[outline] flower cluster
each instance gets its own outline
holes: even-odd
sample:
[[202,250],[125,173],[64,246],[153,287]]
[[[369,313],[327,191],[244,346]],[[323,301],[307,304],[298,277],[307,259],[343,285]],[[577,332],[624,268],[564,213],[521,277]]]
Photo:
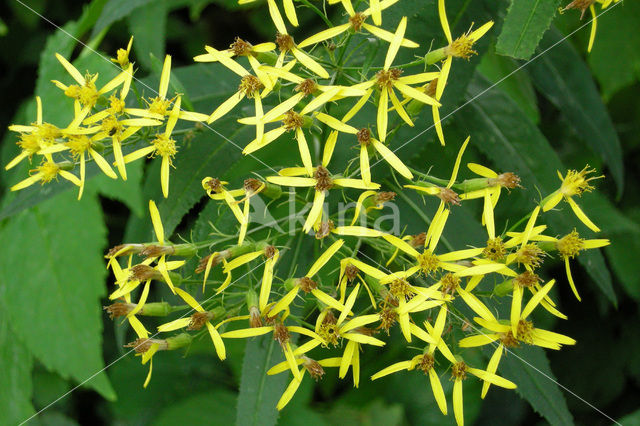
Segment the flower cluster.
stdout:
[[[237,122],[250,128],[255,138],[243,148],[244,155],[258,155],[265,146],[278,143],[285,149],[286,133],[292,134],[300,161],[271,175],[247,178],[239,188],[216,177],[198,176],[206,195],[237,223],[237,230],[205,241],[170,242],[154,200],[148,203],[156,241],[120,244],[106,255],[117,286],[109,297],[114,303],[104,309],[113,317],[125,317],[138,337],[130,345],[150,365],[157,352],[184,348],[200,335],[208,335],[220,360],[226,359],[225,340],[270,335],[281,349],[284,361],[271,367],[267,374],[291,374],[291,381],[276,408],[285,408],[307,373],[317,381],[333,366],[342,380],[350,370],[354,385],[360,386],[360,354],[384,346],[390,333],[399,333],[406,343],[406,360],[390,365],[370,377],[373,381],[406,370],[424,372],[441,412],[450,412],[440,377],[448,371],[453,382],[452,405],[457,424],[464,424],[462,383],[473,376],[483,382],[482,399],[491,385],[514,389],[517,384],[497,374],[502,354],[524,344],[556,349],[577,343],[568,336],[535,327],[532,318],[542,310],[565,320],[553,299],[554,279],[544,280],[539,269],[547,259],[558,255],[565,263],[570,289],[580,298],[568,264],[583,251],[609,245],[606,239],[583,239],[575,228],[562,237],[550,235],[540,220],[564,200],[583,224],[594,232],[600,231],[574,200],[592,189],[593,169],[566,172],[557,190],[539,201],[524,219],[500,233],[493,215],[504,190],[520,189],[520,178],[512,172],[499,173],[473,162],[465,165],[477,177],[458,179],[470,136],[462,143],[450,176],[445,180],[407,166],[391,147],[395,128],[403,123],[412,127],[424,105],[430,105],[438,139],[445,144],[439,111],[455,58],[470,59],[475,43],[494,25],[491,21],[454,39],[447,20],[444,0],[437,3],[446,45],[426,53],[418,64],[423,72],[409,73],[411,64],[394,65],[400,49],[418,49],[419,43],[406,38],[408,19],[402,16],[393,32],[383,29],[383,12],[399,0],[374,1],[358,12],[350,0],[341,1],[346,21],[296,43],[274,0],[268,0],[269,11],[277,32],[274,43],[253,44],[238,37],[227,50],[206,46],[194,61],[216,63],[238,75],[238,91],[207,114],[182,111],[180,93],[168,98],[171,58],[165,60],[157,96],[146,100],[146,107],[127,107],[125,98],[133,81],[133,64],[127,59],[131,44],[117,53],[121,73],[98,90],[97,75],[83,75],[60,55],[58,59],[78,85],[55,82],[74,102],[74,119],[64,130],[43,122],[39,98],[37,121],[30,126],[11,126],[21,134],[21,153],[7,167],[38,154],[43,161],[34,174],[12,189],[21,189],[38,181],[47,182],[59,175],[83,187],[86,152],[109,177],[117,176],[101,154],[108,139],[120,177],[126,178],[126,163],[149,156],[162,157],[162,193],[168,197],[170,165],[179,148],[173,133],[178,119],[214,123],[242,103],[253,113]],[[257,198],[280,199],[288,188],[309,188],[297,194],[297,200],[311,204],[302,226],[292,231],[310,235],[318,253],[308,269],[280,268],[282,257],[291,256],[290,235],[276,231],[259,240],[250,220],[251,202]],[[373,218],[401,190],[440,200],[423,233],[401,235],[357,224],[362,217]],[[461,203],[482,205],[481,222],[488,236],[485,245],[453,248],[442,238],[450,216]],[[386,44],[384,63],[351,75],[333,52],[341,45],[339,58],[349,57],[350,39],[361,32]],[[331,214],[324,209],[325,199],[335,193],[356,200],[348,225],[336,219],[345,212]],[[355,145],[357,153],[350,163],[359,164],[359,173],[335,167],[332,161],[338,143]],[[491,344],[496,350],[484,368],[464,360],[465,350]],[[371,161],[385,162],[404,184],[377,183]],[[145,147],[134,146],[124,155],[123,143],[144,127],[155,133]],[[152,302],[155,287],[166,285],[176,302]],[[322,128],[317,162],[308,143],[312,130]],[[150,334],[140,317],[169,317]],[[285,14],[291,25],[299,25],[292,1],[283,1]],[[494,301],[511,297],[509,313],[497,315]],[[368,122],[364,110],[373,107],[376,122]],[[345,107],[339,116],[330,112],[337,103]],[[70,172],[79,163],[80,178]],[[195,270],[187,260],[199,257]],[[377,258],[372,258],[364,247],[373,248]]]

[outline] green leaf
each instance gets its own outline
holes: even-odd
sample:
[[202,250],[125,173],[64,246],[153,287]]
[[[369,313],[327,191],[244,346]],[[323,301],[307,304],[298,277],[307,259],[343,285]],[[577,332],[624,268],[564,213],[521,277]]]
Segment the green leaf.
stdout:
[[[31,373],[32,367],[32,356],[24,346],[17,335],[11,330],[8,316],[4,306],[0,306],[0,361],[3,371],[0,375],[0,424],[17,424],[23,422],[35,412],[31,403],[32,389]],[[3,280],[0,279],[0,286],[4,287]],[[11,302],[4,298],[4,303]]]
[[[482,142],[474,145],[492,159],[499,171],[513,171],[521,177],[523,184],[526,188],[538,188],[544,197],[557,189],[560,183],[556,175],[557,170],[564,171],[564,166],[542,133],[506,95],[498,91],[490,90],[479,95],[490,86],[486,81],[478,76],[469,87],[467,99],[477,98],[466,107],[458,111],[459,118],[473,137],[472,141],[477,140]],[[590,250],[582,253],[577,258],[596,284],[612,303],[616,304],[616,298],[610,275],[600,251]],[[564,202],[561,206],[562,212],[551,212],[544,215],[544,220],[550,224],[553,232],[565,233],[578,224],[580,234],[590,234],[573,214]],[[525,209],[529,209],[533,206],[528,200]],[[607,222],[600,224],[606,232]]]
[[627,426],[640,426],[640,410],[639,410],[634,411],[634,412],[623,417],[618,420],[618,423]]
[[496,47],[497,53],[510,56],[519,59],[529,59],[533,54],[540,40],[549,27],[558,7],[560,0],[513,0],[509,8]]
[[[523,111],[534,123],[538,123],[540,119],[540,115],[537,104],[536,96],[529,73],[523,72],[517,72],[511,75],[519,66],[518,61],[508,57],[498,55],[491,50],[482,57],[482,60],[478,67],[478,71],[493,84],[499,83],[496,88],[505,92]],[[508,78],[502,79],[508,74]]]
[[129,20],[129,29],[134,38],[133,48],[140,63],[147,69],[151,68],[150,54],[162,59],[165,55],[165,37],[167,14],[168,12],[165,0],[158,0],[130,15]]
[[234,414],[234,407],[237,399],[237,395],[223,389],[219,389],[211,392],[199,394],[177,401],[172,401],[169,407],[163,410],[154,421],[154,425],[159,426],[170,426],[178,424],[206,424],[212,422],[212,414],[215,414],[215,424],[231,425],[235,419]]
[[67,192],[19,214],[11,218],[0,231],[0,238],[12,247],[0,259],[0,298],[6,302],[6,311],[13,329],[21,336],[27,348],[49,369],[57,371],[63,378],[71,378],[96,390],[107,399],[115,399],[115,394],[104,372],[104,363],[102,357],[102,311],[99,298],[106,296],[104,283],[106,272],[102,257],[106,239],[106,230],[104,226],[100,206],[96,199],[88,194],[82,201],[76,201],[75,193]]
[[122,202],[130,208],[136,216],[140,217],[148,214],[147,203],[143,198],[141,185],[143,176],[143,168],[144,164],[140,161],[127,164],[127,181],[120,179],[114,180],[103,174],[98,174],[88,181],[84,190],[95,191],[106,197]]
[[609,168],[618,190],[616,196],[621,197],[624,184],[624,169],[620,142],[610,117],[593,80],[589,69],[570,43],[557,43],[562,39],[562,35],[555,29],[551,29],[544,38],[541,44],[541,49],[557,45],[528,66],[533,82],[541,93],[563,113],[574,130],[591,149],[602,158]]
[[517,384],[516,392],[529,402],[534,410],[544,417],[552,425],[573,425],[573,418],[569,411],[563,394],[556,383],[556,379],[551,370],[546,354],[541,348],[533,346],[523,346],[512,353],[505,354],[500,365],[500,374]]
[[639,24],[640,2],[622,2],[609,6],[609,10],[599,18],[596,37],[593,48],[588,58],[592,70],[601,87],[605,99],[609,99],[614,93],[640,79],[640,34],[637,30]]
[[281,349],[271,335],[267,335],[254,338],[248,340],[246,346],[236,414],[236,425],[240,426],[253,425],[271,426],[275,424],[278,418],[277,403],[286,387],[290,376],[286,373],[272,376],[266,374],[267,370],[284,359]]
[[101,14],[94,27],[90,38],[92,39],[104,29],[115,22],[128,16],[137,9],[150,3],[152,3],[152,0],[110,0],[104,7]]

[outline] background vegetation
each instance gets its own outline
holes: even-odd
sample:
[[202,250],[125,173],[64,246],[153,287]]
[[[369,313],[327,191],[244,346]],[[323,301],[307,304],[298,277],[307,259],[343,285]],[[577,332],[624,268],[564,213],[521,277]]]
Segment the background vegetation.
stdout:
[[[592,165],[607,175],[596,191],[583,197],[582,204],[613,244],[602,251],[581,255],[582,268],[573,270],[584,300],[578,304],[564,281],[558,287],[559,308],[569,316],[561,331],[579,342],[556,353],[521,349],[519,355],[562,384],[563,388],[509,356],[500,370],[519,384],[518,392],[493,388],[486,399],[465,397],[467,422],[478,424],[610,424],[585,401],[624,424],[640,423],[640,336],[638,303],[640,299],[640,202],[638,158],[640,131],[640,2],[627,1],[601,16],[594,51],[586,55],[588,28],[581,29],[485,93],[485,89],[583,25],[576,10],[557,15],[558,0],[541,1],[535,16],[547,17],[526,27],[505,19],[510,3],[503,0],[448,0],[454,36],[492,17],[497,25],[480,43],[477,57],[455,63],[457,81],[450,83],[442,116],[468,102],[445,121],[446,138],[460,141],[469,133],[473,139],[466,158],[521,175],[525,186],[550,192],[559,184],[555,171]],[[103,367],[109,367],[31,421],[43,424],[160,424],[215,423],[266,424],[276,421],[275,402],[285,385],[285,377],[263,381],[250,368],[272,363],[256,341],[229,343],[229,361],[219,363],[208,341],[194,343],[187,354],[168,352],[156,357],[152,382],[146,390],[141,387],[146,371],[133,356],[122,357],[125,330],[102,313],[109,284],[102,257],[106,249],[122,241],[147,241],[152,233],[145,206],[149,198],[160,201],[158,161],[131,168],[128,182],[112,181],[96,175],[89,181],[81,202],[65,182],[12,194],[6,189],[25,176],[27,166],[0,175],[0,424],[17,423],[39,411]],[[107,75],[114,72],[103,59],[81,46],[72,36],[110,56],[134,34],[134,56],[139,69],[136,75],[156,85],[164,52],[172,54],[175,74],[194,109],[205,113],[235,90],[235,81],[191,61],[207,44],[223,49],[238,35],[255,42],[272,39],[274,30],[263,2],[239,8],[233,0],[95,0],[89,4],[76,1],[11,1],[0,6],[0,58],[1,64],[0,163],[5,164],[17,153],[16,136],[5,131],[10,123],[30,123],[35,115],[34,93],[43,97],[47,122],[65,123],[67,111],[54,107],[62,95],[49,81],[65,74],[53,56],[56,51],[75,60],[75,64]],[[454,420],[440,416],[423,377],[409,374],[362,384],[358,390],[327,375],[314,389],[307,381],[278,419],[280,424],[442,424]],[[263,169],[213,132],[196,131],[177,156],[170,198],[158,203],[167,233],[205,236],[218,212],[199,187],[202,176],[218,176],[237,184],[248,171]],[[425,47],[443,43],[434,0],[403,0],[390,10],[390,22],[409,16],[408,36]],[[398,154],[414,166],[430,165],[446,176],[458,145],[441,148],[430,130]],[[369,353],[363,360],[363,378],[398,359],[391,345],[379,353]],[[513,191],[497,222],[526,213],[530,195]],[[475,219],[461,208],[445,236],[453,241],[471,229]],[[400,200],[404,220],[415,233],[425,228],[421,217],[407,202],[422,203],[411,195]],[[233,116],[214,127],[223,135],[243,145],[250,136],[236,129]],[[299,36],[312,34],[324,25],[313,13],[301,8]],[[427,108],[415,127],[398,136],[407,140],[431,124]],[[259,156],[271,165],[287,162],[275,148]],[[524,30],[531,45],[515,45],[509,41]],[[553,275],[563,280],[562,262],[550,263]],[[526,14],[524,3],[516,0],[510,14]],[[562,224],[576,224],[569,212]],[[298,261],[305,264],[307,254],[301,249]]]

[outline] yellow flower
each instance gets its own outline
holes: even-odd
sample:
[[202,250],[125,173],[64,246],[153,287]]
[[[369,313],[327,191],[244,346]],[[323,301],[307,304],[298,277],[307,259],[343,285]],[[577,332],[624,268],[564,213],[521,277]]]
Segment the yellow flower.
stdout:
[[575,340],[564,335],[541,329],[534,328],[533,323],[526,319],[540,303],[548,293],[556,281],[551,279],[541,290],[534,294],[522,310],[521,299],[517,303],[512,305],[510,323],[505,324],[491,317],[477,317],[473,319],[483,327],[497,334],[493,335],[486,335],[486,339],[491,338],[495,341],[503,337],[501,333],[511,333],[511,337],[525,343],[551,349],[557,350],[561,348],[561,345],[575,345]]
[[73,174],[63,169],[66,164],[55,163],[55,162],[49,160],[45,160],[35,169],[30,170],[31,175],[27,178],[16,184],[11,187],[11,191],[15,191],[23,189],[39,182],[44,185],[60,176],[77,186],[81,186],[81,181]]
[[119,48],[116,53],[116,58],[112,58],[111,61],[120,65],[123,70],[128,69],[132,65],[129,59],[129,56],[131,49],[134,36],[131,36],[126,49]]
[[141,356],[143,365],[150,361],[150,366],[148,374],[143,386],[145,389],[150,381],[152,373],[152,358],[158,351],[175,350],[189,345],[192,341],[193,337],[187,333],[181,333],[181,334],[165,339],[139,338],[123,347],[133,347],[137,356]]
[[211,324],[211,320],[218,319],[214,313],[207,311],[188,293],[176,286],[174,290],[184,301],[196,311],[196,314],[182,318],[163,324],[158,327],[158,332],[164,332],[173,331],[178,329],[187,327],[187,330],[193,330],[201,328],[203,324],[206,326],[220,360],[226,359],[226,350],[223,342],[215,326]]
[[262,99],[268,94],[273,86],[271,80],[264,72],[256,73],[257,77],[252,75],[241,65],[228,56],[230,52],[227,51],[221,52],[209,46],[205,46],[208,54],[198,55],[193,59],[197,62],[210,62],[217,61],[241,77],[241,81],[237,92],[232,95],[214,110],[208,118],[207,123],[212,123],[228,113],[245,97],[254,99],[255,111],[257,120],[256,127],[256,140],[262,140],[264,130],[264,126],[261,120],[263,114]]
[[323,339],[313,331],[299,326],[286,326],[277,319],[273,325],[269,326],[258,327],[228,331],[222,334],[221,337],[226,338],[245,338],[263,335],[269,333],[273,333],[273,338],[280,344],[286,359],[287,363],[293,374],[296,380],[301,381],[303,376],[297,366],[297,364],[290,341],[290,333],[296,333],[305,335],[319,342],[323,342]]
[[350,294],[337,320],[331,310],[327,309],[323,310],[316,320],[315,331],[322,338],[326,345],[331,344],[336,347],[340,342],[342,338],[347,340],[340,365],[339,378],[344,378],[350,367],[353,367],[354,386],[358,388],[360,367],[359,362],[359,352],[361,344],[367,344],[377,346],[384,346],[386,343],[372,336],[371,331],[364,326],[380,320],[380,316],[377,314],[355,316],[349,320],[346,319],[350,315],[359,291],[359,284],[357,284]]
[[[315,168],[313,172],[313,177],[283,176],[273,176],[267,177],[267,181],[279,185],[297,187],[315,187],[315,192],[314,201],[303,227],[303,232],[308,232],[313,228],[317,230],[322,220],[323,208],[324,201],[327,191],[335,187],[342,187],[360,189],[379,189],[379,184],[372,183],[366,186],[361,180],[333,176],[323,164]],[[302,171],[296,170],[297,174],[305,174],[304,168]]]
[[139,149],[129,154],[124,157],[124,162],[127,163],[137,160],[148,155],[156,156],[158,155],[162,157],[161,172],[161,186],[164,197],[167,198],[169,193],[169,173],[173,158],[177,152],[176,141],[170,137],[180,115],[180,110],[181,98],[177,97],[165,128],[165,132],[156,135],[150,146]]
[[56,57],[70,75],[79,85],[74,85],[68,86],[56,80],[52,81],[56,86],[64,91],[65,95],[79,101],[82,106],[90,109],[94,107],[100,96],[105,94],[118,87],[131,78],[131,73],[128,71],[123,71],[98,90],[95,83],[99,74],[92,75],[88,73],[83,77],[81,73],[69,62],[60,54],[56,53]]
[[[305,373],[309,373],[312,378],[317,381],[325,374],[324,367],[339,367],[342,359],[339,357],[328,358],[316,361],[301,353],[296,349],[294,351],[296,362],[303,367],[301,376],[304,378]],[[276,409],[281,410],[288,404],[295,394],[301,383],[301,382],[294,377],[285,390],[277,404]],[[272,367],[267,371],[267,375],[274,375],[289,370],[288,362],[284,361]]]
[[385,273],[355,258],[348,257],[341,260],[340,262],[339,285],[340,297],[339,301],[343,304],[346,296],[346,290],[347,284],[351,283],[357,278],[367,291],[369,297],[373,308],[376,309],[377,307],[375,299],[370,289],[365,280],[361,277],[361,272],[367,275],[379,280],[386,276]]
[[[241,255],[230,261],[223,260],[223,271],[226,275],[225,281],[216,291],[216,295],[224,290],[230,285],[232,277],[232,271],[245,264],[261,256],[265,257],[263,274],[259,298],[259,310],[264,313],[268,303],[272,284],[274,267],[279,258],[279,252],[274,246],[265,244],[258,250]],[[207,269],[205,273],[205,282],[210,268],[210,260],[207,265]],[[215,257],[211,255],[210,259]]]
[[581,251],[591,249],[603,247],[611,244],[609,239],[581,239],[575,228],[572,232],[560,238],[553,237],[542,235],[532,235],[531,240],[554,243],[555,248],[560,254],[565,264],[565,268],[568,280],[572,290],[577,299],[581,301],[580,297],[572,277],[569,260],[579,255]]
[[450,212],[450,205],[453,204],[459,205],[460,201],[459,197],[451,188],[456,180],[463,154],[470,139],[470,135],[464,141],[459,151],[453,168],[451,177],[446,187],[440,187],[431,185],[427,186],[421,185],[405,185],[406,188],[410,188],[430,195],[434,195],[442,199],[428,229],[425,241],[424,246],[429,248],[430,251],[434,251],[440,239]]
[[280,53],[276,61],[276,68],[279,68],[283,66],[286,54],[289,52],[304,66],[311,71],[322,78],[329,78],[328,72],[317,62],[297,46],[292,36],[287,33],[286,27],[277,9],[273,0],[268,0],[273,19],[278,32],[276,36],[276,43],[280,51]]
[[61,132],[67,136],[67,141],[63,144],[58,144],[43,148],[38,153],[44,155],[69,150],[74,161],[79,161],[80,165],[80,186],[78,195],[78,199],[82,198],[86,174],[85,153],[88,153],[105,175],[113,179],[117,179],[117,176],[106,160],[93,147],[95,143],[94,138],[89,138],[86,134],[98,132],[99,128],[80,128],[79,125],[83,120],[88,110],[76,108],[77,115],[69,126],[61,131]]
[[[291,24],[297,27],[299,25],[294,5],[293,0],[283,0],[283,5],[285,13],[288,19]],[[277,27],[284,24],[282,17],[274,0],[267,0],[268,5],[271,18]],[[255,0],[238,0],[239,5],[247,4],[257,1]]]
[[[38,153],[41,149],[56,145],[56,140],[62,136],[62,130],[51,124],[43,122],[42,102],[40,97],[36,95],[36,121],[30,125],[9,125],[8,130],[20,133],[20,141],[16,143],[22,150],[19,154],[10,161],[4,168],[8,171],[27,157],[30,161],[34,154]],[[52,161],[51,155],[46,155],[47,160]]]
[[[438,8],[441,25],[449,45],[443,48],[442,54],[446,56],[438,79],[435,91],[435,98],[439,103],[448,79],[451,67],[453,57],[458,57],[467,59],[472,55],[477,53],[473,50],[473,46],[493,25],[493,21],[489,21],[474,31],[470,30],[453,41],[446,13],[445,4],[445,0],[438,0]],[[434,123],[441,144],[445,146],[445,139],[443,133],[439,110],[439,104],[432,106],[432,111]]]
[[[345,240],[337,240],[323,253],[318,258],[310,268],[306,275],[300,278],[287,280],[293,284],[293,288],[274,305],[268,312],[268,317],[273,317],[283,310],[287,309],[297,296],[300,290],[306,293],[311,293],[320,301],[336,309],[340,310],[344,308],[343,304],[338,302],[334,299],[318,288],[318,284],[311,278],[319,272],[322,267],[339,251]],[[285,286],[288,284],[285,281]]]
[[574,196],[580,196],[585,192],[589,192],[594,189],[589,182],[605,176],[587,176],[595,172],[595,169],[590,169],[588,165],[580,171],[574,170],[568,170],[564,178],[558,170],[558,176],[562,182],[561,187],[542,201],[543,211],[548,211],[556,206],[563,198],[570,206],[577,218],[585,224],[590,229],[595,232],[601,231],[586,215],[572,198]]
[[371,184],[371,176],[369,158],[369,146],[373,147],[377,153],[381,155],[394,170],[407,179],[413,179],[413,174],[405,164],[384,144],[371,136],[371,134],[368,128],[364,128],[359,130],[356,135],[358,143],[360,146],[360,171],[362,179],[365,184]]
[[[112,257],[107,265],[113,270],[116,285],[120,287],[127,283],[129,276],[129,271],[131,268],[131,255],[128,261],[128,267],[124,271],[116,259]],[[130,309],[127,313],[126,318],[138,337],[139,338],[149,338],[149,333],[139,319],[135,315],[128,315],[131,311]],[[131,304],[131,296],[129,291],[122,296],[127,304]]]
[[[156,97],[146,100],[148,105],[147,109],[129,108],[126,110],[132,115],[144,117],[162,118],[168,115],[170,116],[175,113],[175,109],[170,111],[171,104],[174,102],[175,98],[171,99],[167,98],[170,81],[171,67],[172,59],[170,55],[166,55],[163,65],[159,86]],[[187,111],[183,111],[177,108],[178,119],[190,121],[202,122],[207,120],[208,115],[200,113]]]
[[[396,3],[399,0],[386,0],[382,1],[376,0],[371,1],[370,7],[361,12],[356,12],[351,1],[352,0],[345,0],[341,2],[350,18],[347,23],[327,29],[309,37],[297,45],[303,48],[337,36],[350,30],[354,32],[359,32],[362,28],[382,40],[392,42],[394,34],[379,27],[382,24],[381,19],[381,11]],[[401,44],[403,47],[414,48],[419,47],[419,44],[407,39],[402,38]],[[371,16],[376,26],[365,23],[369,16]],[[330,1],[330,4],[335,3],[340,0]]]
[[435,369],[435,359],[434,355],[436,348],[443,352],[451,353],[441,337],[444,328],[446,317],[446,308],[444,305],[439,313],[433,328],[427,321],[425,324],[429,333],[423,333],[430,338],[431,342],[423,354],[415,356],[411,360],[398,362],[387,367],[372,376],[370,380],[376,380],[387,375],[404,370],[410,371],[415,369],[416,367],[429,377],[431,388],[439,408],[444,415],[447,415],[447,405],[445,395],[438,375]]
[[371,80],[351,86],[353,88],[364,89],[368,89],[376,85],[380,91],[380,97],[378,102],[377,123],[378,137],[383,143],[386,139],[388,121],[389,99],[400,117],[409,125],[413,127],[413,122],[398,99],[395,93],[394,88],[398,90],[406,96],[426,104],[433,105],[441,105],[436,100],[430,97],[423,92],[408,85],[411,84],[423,83],[432,80],[438,76],[436,72],[418,74],[402,77],[402,70],[398,68],[390,68],[401,45],[406,28],[407,22],[407,18],[403,17],[398,25],[387,51],[383,68]]
[[582,12],[580,18],[581,20],[584,16],[586,10],[588,7],[592,16],[591,29],[588,46],[588,53],[592,49],[595,38],[597,27],[597,14],[595,8],[595,3],[600,3],[602,10],[613,4],[621,0],[573,0],[568,5],[563,8],[559,8],[561,13],[569,9],[578,9]]
[[468,365],[463,361],[458,361],[455,357],[447,356],[452,354],[443,353],[452,364],[451,373],[454,381],[453,394],[453,401],[454,415],[458,426],[464,425],[463,402],[463,382],[467,377],[467,373],[471,374],[484,381],[508,389],[516,389],[516,384],[502,377],[484,370],[473,368]]
[[[140,264],[130,268],[131,275],[125,279],[128,281],[108,297],[112,300],[123,296],[134,290],[143,280],[145,284],[136,307],[127,316],[135,315],[143,306],[147,299],[150,288],[150,284],[152,280],[163,280],[175,295],[175,288],[168,272],[184,265],[186,261],[166,261],[167,254],[171,254],[174,250],[171,245],[165,245],[164,231],[158,209],[154,201],[150,199],[149,204],[149,210],[156,237],[158,241],[158,245],[153,244],[146,247],[142,253],[148,255],[147,259]],[[158,262],[155,267],[148,266],[155,260]]]

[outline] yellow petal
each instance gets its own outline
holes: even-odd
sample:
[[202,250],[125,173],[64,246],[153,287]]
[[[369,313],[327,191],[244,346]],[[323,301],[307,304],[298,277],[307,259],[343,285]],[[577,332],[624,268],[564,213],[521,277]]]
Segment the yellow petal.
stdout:
[[388,234],[382,234],[383,238],[390,243],[399,249],[413,257],[416,258],[419,256],[419,252],[406,242],[398,237]]
[[287,34],[287,30],[281,15],[276,4],[274,0],[267,0],[270,15],[276,27],[277,31],[281,34]]
[[[463,401],[462,382],[460,379],[456,379],[454,383],[453,392],[453,402],[454,414],[456,422],[458,426],[464,426]],[[439,0],[442,2],[443,4],[443,0]]]
[[295,133],[301,158],[306,170],[308,175],[313,175],[313,166],[311,157],[305,136],[303,131],[301,128],[297,128]]
[[372,139],[372,144],[378,153],[400,174],[404,177],[411,180],[413,179],[413,174],[395,154],[393,151],[392,151],[385,145],[378,140]]
[[[285,391],[278,402],[276,406],[277,410],[282,410],[290,401],[301,384],[301,380],[294,378],[289,384]],[[271,3],[274,0],[270,0]]]
[[405,110],[395,94],[395,93],[392,88],[390,91],[389,89],[389,96],[391,100],[393,106],[395,107],[396,111],[400,116],[409,126],[413,127],[414,125],[411,119]]
[[302,187],[314,187],[316,184],[316,180],[313,178],[298,177],[280,176],[270,176],[266,178],[268,182],[283,186]]
[[303,97],[305,95],[302,93],[298,93],[287,100],[272,109],[263,116],[261,121],[266,123],[271,121],[282,115],[293,108]]
[[380,26],[382,23],[380,0],[370,0],[370,8],[372,19],[376,25]]
[[351,27],[350,23],[339,25],[340,26],[333,27],[315,34],[316,35],[311,36],[299,43],[298,42],[298,47],[303,48],[323,41],[334,37],[346,31]]
[[332,87],[327,90],[318,96],[317,96],[304,107],[301,112],[302,115],[306,114],[320,107],[328,102],[337,95],[341,91],[340,87]]
[[532,298],[528,302],[520,315],[520,317],[524,319],[528,317],[531,313],[548,293],[554,284],[556,280],[552,279],[541,289],[534,294]]
[[[402,42],[406,29],[407,22],[407,18],[403,17],[399,23],[393,38],[390,44],[385,58],[384,67],[385,70],[388,70],[393,62]],[[375,22],[375,18],[373,22],[377,24],[375,25],[380,25],[380,23]],[[373,9],[373,3],[374,0],[372,2],[372,11]]]
[[509,389],[515,389],[517,386],[512,382],[504,378],[488,372],[483,370],[472,368],[468,368],[468,372],[483,380],[491,383],[498,386]]
[[475,347],[487,345],[492,343],[499,339],[499,334],[478,334],[480,335],[469,336],[462,339],[458,342],[458,347]]
[[381,231],[359,226],[340,226],[335,228],[334,233],[341,235],[353,236],[366,237],[380,237],[384,235]]
[[586,215],[574,200],[570,197],[566,197],[566,199],[577,218],[582,222],[590,229],[595,232],[600,232],[600,228],[597,227]]
[[429,377],[432,390],[438,406],[443,414],[447,416],[447,405],[445,395],[441,384],[438,376],[433,368],[429,370]]
[[292,0],[283,0],[283,4],[285,12],[285,14],[291,24],[297,27],[299,25],[298,22],[295,10],[295,7]]
[[381,90],[377,112],[377,120],[378,136],[380,140],[384,142],[386,140],[386,136],[388,121],[388,90],[386,87]]
[[369,154],[366,146],[361,144],[360,151],[360,157],[359,155],[360,163],[360,172],[362,180],[366,186],[371,184],[371,176],[369,160]]
[[324,191],[317,191],[316,189],[313,203],[302,230],[306,233],[310,231],[313,226],[322,216],[323,207],[325,195]]
[[344,240],[338,239],[316,260],[305,276],[310,278],[314,276],[338,251],[344,244]]
[[394,86],[401,92],[408,97],[419,101],[426,104],[438,106],[438,107],[442,105],[438,101],[434,99],[422,92],[414,88],[399,82],[394,82]]
[[264,327],[259,327],[229,331],[221,334],[221,337],[226,338],[240,338],[253,337],[263,335],[273,331],[274,328],[271,326]]
[[333,129],[344,133],[355,134],[359,131],[357,129],[341,121],[336,118],[324,113],[318,113],[314,115],[318,120],[326,124]]
[[232,95],[215,109],[212,113],[207,119],[207,123],[210,124],[222,117],[232,110],[244,97],[244,96],[241,92],[237,92]]
[[158,326],[158,331],[160,332],[164,332],[173,331],[188,326],[191,321],[191,317],[187,317],[185,318],[180,318],[170,322]]
[[[362,23],[362,27],[376,37],[387,42],[391,43],[394,37],[394,33],[392,33],[381,28],[366,23]],[[413,41],[403,38],[400,44],[402,47],[411,48],[415,48],[419,47],[419,44]]]
[[337,178],[333,180],[334,185],[338,186],[365,190],[370,189],[379,189],[380,185],[376,183],[365,184],[361,179]]
[[404,370],[410,370],[412,362],[410,359],[409,361],[404,361],[393,364],[387,367],[371,376],[371,380],[375,380],[390,374]]
[[164,244],[164,231],[162,223],[159,212],[155,203],[152,199],[149,202],[149,209],[152,222],[155,234],[160,244]]
[[319,76],[323,78],[329,78],[329,75],[325,69],[319,64],[309,56],[301,50],[295,47],[291,51],[295,58],[307,68]]
[[215,348],[218,356],[220,360],[225,360],[226,356],[226,350],[223,342],[221,337],[215,327],[209,322],[207,322],[206,325],[211,338]]
[[85,80],[81,73],[65,58],[61,54],[56,53],[55,55],[58,60],[75,81],[81,86],[85,85]]

